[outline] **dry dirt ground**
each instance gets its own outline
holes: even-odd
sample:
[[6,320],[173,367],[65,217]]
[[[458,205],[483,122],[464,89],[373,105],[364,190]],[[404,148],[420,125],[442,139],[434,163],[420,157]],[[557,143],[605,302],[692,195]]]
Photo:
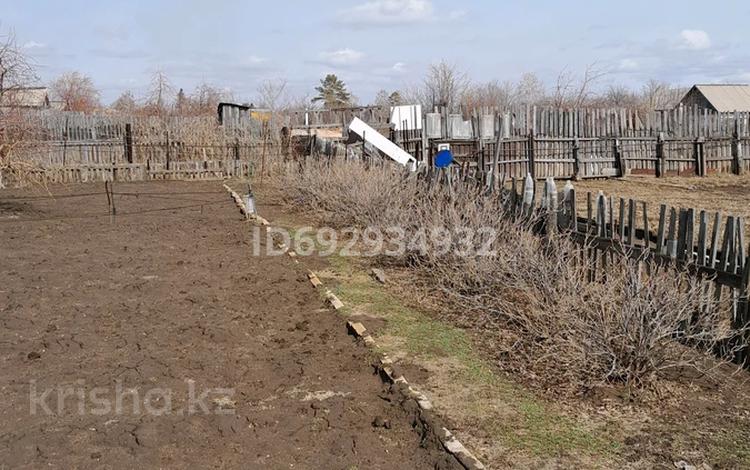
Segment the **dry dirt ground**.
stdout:
[[242,220],[220,182],[208,183],[136,183],[115,185],[117,217],[109,217],[103,185],[83,185],[35,190],[0,190],[0,394],[0,468],[184,468],[189,467],[296,468],[453,468],[455,461],[413,429],[413,417],[374,375],[367,351],[347,336],[343,319],[330,311],[290,257],[251,257],[251,226]]
[[[650,227],[653,232],[658,225],[659,205],[666,204],[678,208],[706,210],[712,218],[715,211],[719,211],[725,216],[730,215],[744,217],[746,229],[750,220],[750,175],[715,175],[707,177],[675,177],[659,178],[643,176],[633,176],[621,179],[584,180],[573,183],[578,193],[577,199],[579,215],[586,214],[586,192],[591,192],[595,195],[600,190],[608,196],[630,198],[647,203]],[[619,210],[617,205],[614,210]]]

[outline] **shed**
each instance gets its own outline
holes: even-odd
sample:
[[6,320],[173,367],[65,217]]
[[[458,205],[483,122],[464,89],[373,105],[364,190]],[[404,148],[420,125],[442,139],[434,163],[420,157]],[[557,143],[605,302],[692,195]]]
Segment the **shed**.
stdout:
[[750,112],[750,85],[746,84],[697,84],[692,87],[679,103],[679,105],[688,107],[693,106],[703,109],[708,109],[716,112],[727,113],[736,111],[743,112]]

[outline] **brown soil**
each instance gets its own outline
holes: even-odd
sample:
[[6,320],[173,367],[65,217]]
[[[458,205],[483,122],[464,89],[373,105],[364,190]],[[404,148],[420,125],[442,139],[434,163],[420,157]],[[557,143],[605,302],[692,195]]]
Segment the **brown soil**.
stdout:
[[[709,217],[709,221],[713,221],[713,213],[718,210],[725,216],[730,215],[744,217],[746,229],[750,220],[750,175],[735,176],[731,175],[717,175],[703,178],[695,177],[674,177],[662,178],[634,176],[622,179],[607,179],[578,181],[574,183],[578,194],[577,199],[579,215],[586,214],[586,192],[592,192],[594,197],[600,189],[607,196],[629,198],[647,202],[650,230],[655,232],[658,225],[659,209],[660,204],[686,209],[707,210]],[[619,209],[619,205],[615,205],[615,214]],[[638,227],[642,227],[642,222],[639,218]],[[640,205],[637,209],[641,213]],[[616,198],[615,203],[619,204]]]
[[[125,467],[364,468],[451,468],[457,464],[437,446],[414,431],[414,417],[375,375],[367,351],[348,338],[343,320],[326,308],[298,265],[289,257],[251,257],[252,233],[219,183],[117,183],[114,191],[133,194],[116,196],[117,217],[108,217],[106,196],[101,185],[50,188],[54,198],[44,191],[3,190],[0,194],[0,387],[0,467]],[[122,410],[101,413],[102,407],[88,397],[94,387],[103,387],[97,398],[114,400],[118,388],[125,390]],[[187,413],[188,380],[194,380],[198,396],[208,389],[229,388],[208,394],[205,407]],[[54,390],[45,402],[52,412],[48,414],[41,405],[32,413],[33,386],[38,399],[45,389]],[[64,387],[72,387],[73,395],[57,400]],[[164,414],[147,414],[144,402]]]

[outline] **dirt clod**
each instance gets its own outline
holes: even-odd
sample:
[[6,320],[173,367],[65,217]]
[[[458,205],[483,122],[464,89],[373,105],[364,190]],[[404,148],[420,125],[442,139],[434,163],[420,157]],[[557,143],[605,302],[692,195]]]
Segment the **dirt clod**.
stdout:
[[372,426],[376,428],[380,428],[391,429],[391,422],[389,419],[385,418],[379,415],[374,418],[372,422]]

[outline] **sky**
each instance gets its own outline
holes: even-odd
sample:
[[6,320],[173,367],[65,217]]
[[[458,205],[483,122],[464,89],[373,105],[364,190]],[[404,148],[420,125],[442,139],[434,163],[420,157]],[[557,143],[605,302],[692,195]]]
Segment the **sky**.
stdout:
[[14,31],[18,43],[35,62],[41,81],[47,83],[66,71],[79,71],[91,77],[107,105],[125,90],[144,96],[153,72],[163,70],[175,86],[189,92],[202,81],[232,91],[238,101],[253,101],[260,82],[286,80],[289,93],[296,96],[313,95],[318,81],[327,73],[337,73],[363,104],[369,102],[380,88],[391,91],[420,82],[429,64],[444,60],[465,71],[473,81],[517,81],[523,72],[534,72],[550,86],[563,69],[579,75],[590,64],[607,72],[598,86],[621,85],[639,87],[650,78],[682,85],[711,82],[750,83],[750,1],[634,0],[623,2],[572,0],[559,1],[539,0],[364,0],[164,1],[0,0],[0,31]]

